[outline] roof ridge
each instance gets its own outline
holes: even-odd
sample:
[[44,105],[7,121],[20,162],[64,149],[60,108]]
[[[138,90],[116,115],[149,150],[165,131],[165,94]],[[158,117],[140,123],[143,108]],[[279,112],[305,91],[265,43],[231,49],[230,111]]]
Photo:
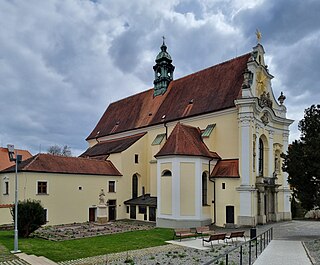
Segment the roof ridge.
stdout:
[[[171,81],[174,82],[185,79],[185,78],[189,78],[189,77],[197,74],[207,70],[215,68],[224,64],[230,63],[230,62],[243,57],[247,56],[252,53],[251,52],[247,52],[249,53],[246,53],[242,55],[236,57],[225,61],[208,67],[202,69],[197,71],[184,76],[174,80]],[[170,87],[170,84],[169,85]]]

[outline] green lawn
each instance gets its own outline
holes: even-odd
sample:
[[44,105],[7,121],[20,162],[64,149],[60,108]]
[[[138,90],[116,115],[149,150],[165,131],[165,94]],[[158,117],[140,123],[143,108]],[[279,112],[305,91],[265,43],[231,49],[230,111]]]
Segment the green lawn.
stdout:
[[[135,231],[89,238],[57,242],[36,238],[19,238],[19,249],[28,254],[33,254],[39,256],[44,256],[56,262],[81,258],[125,251],[162,245],[166,244],[165,241],[172,239],[173,233],[171,229],[155,228],[154,229],[142,231]],[[0,231],[0,243],[9,249],[13,249],[13,231]]]

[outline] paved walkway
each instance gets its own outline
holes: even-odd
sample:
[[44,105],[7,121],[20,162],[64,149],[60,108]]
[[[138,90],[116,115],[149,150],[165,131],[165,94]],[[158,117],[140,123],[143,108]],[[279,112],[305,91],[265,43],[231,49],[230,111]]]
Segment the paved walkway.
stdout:
[[278,240],[272,240],[267,247],[258,258],[253,265],[310,265],[312,264],[308,257],[304,248],[300,241]]
[[276,264],[287,265],[308,265],[312,264],[301,241],[311,241],[320,238],[320,221],[298,221],[294,220],[292,221],[275,223],[262,226],[258,226],[258,233],[262,232],[272,226],[273,228],[273,238],[274,238],[263,252],[258,258],[254,264],[255,265],[272,265]]

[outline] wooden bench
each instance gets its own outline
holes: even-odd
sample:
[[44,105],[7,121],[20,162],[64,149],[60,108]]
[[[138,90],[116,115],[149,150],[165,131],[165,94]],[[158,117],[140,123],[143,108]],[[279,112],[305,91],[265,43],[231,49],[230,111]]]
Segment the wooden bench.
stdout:
[[178,238],[180,239],[180,242],[182,238],[194,237],[196,238],[197,236],[196,231],[191,229],[175,229],[174,231],[174,235],[173,239]]
[[233,231],[235,232],[231,232],[229,236],[228,234],[226,237],[226,241],[227,239],[231,239],[231,240],[233,244],[233,239],[236,238],[236,239],[239,238],[244,238],[246,241],[245,235],[245,231]]
[[202,237],[202,239],[204,235],[209,235],[214,233],[214,231],[210,231],[209,226],[204,226],[200,227],[196,227],[196,233],[197,235]]
[[202,239],[203,246],[204,246],[204,242],[212,244],[211,245],[211,247],[213,247],[212,242],[217,240],[219,244],[220,239],[221,241],[222,239],[225,243],[226,235],[226,233],[215,233],[217,234],[213,234],[208,237]]

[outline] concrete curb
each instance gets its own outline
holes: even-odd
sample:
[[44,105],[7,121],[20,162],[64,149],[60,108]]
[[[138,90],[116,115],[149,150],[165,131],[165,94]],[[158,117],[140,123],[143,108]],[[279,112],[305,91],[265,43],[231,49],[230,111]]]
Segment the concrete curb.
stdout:
[[309,259],[312,264],[313,265],[317,264],[316,263],[315,259],[311,256],[309,251],[305,245],[303,241],[301,241],[302,244],[304,249],[305,249],[307,255]]

